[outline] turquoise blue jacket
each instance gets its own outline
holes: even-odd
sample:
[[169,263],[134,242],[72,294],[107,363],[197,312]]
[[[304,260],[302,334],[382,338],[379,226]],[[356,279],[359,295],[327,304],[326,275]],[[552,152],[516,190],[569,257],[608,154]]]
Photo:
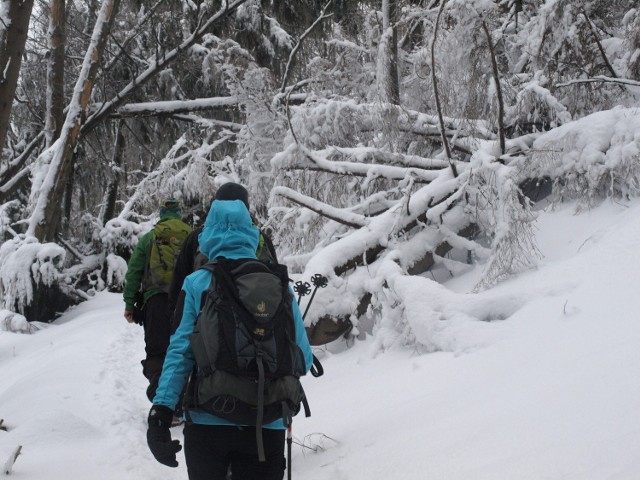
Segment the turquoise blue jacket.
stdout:
[[[210,286],[211,274],[208,270],[200,269],[186,277],[182,289],[185,295],[180,325],[171,338],[165,359],[157,391],[153,403],[175,409],[181,393],[195,364],[195,360],[188,337],[193,333],[201,305],[202,292]],[[256,258],[255,253],[258,245],[259,231],[252,223],[251,217],[243,202],[238,200],[226,201],[216,200],[210,209],[204,228],[199,237],[200,250],[210,259],[221,257],[232,259],[245,258]],[[313,358],[312,351],[304,327],[301,312],[293,294],[292,307],[295,325],[296,341],[303,353],[307,371],[311,369]],[[189,411],[193,423],[211,425],[236,425],[236,424],[208,413],[196,411]],[[285,429],[282,419],[263,426],[264,428]]]

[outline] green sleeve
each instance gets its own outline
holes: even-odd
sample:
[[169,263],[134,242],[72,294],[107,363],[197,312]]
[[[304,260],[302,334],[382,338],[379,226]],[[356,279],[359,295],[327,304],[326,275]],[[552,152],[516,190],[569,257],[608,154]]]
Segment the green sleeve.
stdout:
[[152,230],[141,237],[133,251],[130,259],[125,277],[124,296],[125,306],[125,310],[129,311],[133,310],[133,307],[136,300],[137,293],[140,291],[146,264],[148,247],[151,241]]

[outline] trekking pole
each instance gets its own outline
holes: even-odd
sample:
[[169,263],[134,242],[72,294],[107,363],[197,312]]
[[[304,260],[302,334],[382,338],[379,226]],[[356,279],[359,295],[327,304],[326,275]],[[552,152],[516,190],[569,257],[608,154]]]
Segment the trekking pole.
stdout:
[[287,469],[287,476],[288,480],[291,480],[292,476],[291,468],[292,462],[292,422],[290,422],[287,428],[287,458],[288,462]]
[[320,274],[315,274],[311,277],[311,281],[315,288],[314,289],[310,299],[303,315],[303,320],[304,320],[313,300],[315,295],[318,288],[325,288],[328,284],[328,278]]
[[[311,279],[315,287],[311,298],[303,316],[304,319],[318,287],[326,287],[328,282],[327,278],[319,274],[314,274]],[[302,296],[308,295],[311,291],[310,285],[308,282],[298,281],[294,284],[293,291],[298,294],[298,305]],[[313,363],[310,372],[315,378],[323,375],[324,370],[318,358],[313,354]],[[288,440],[286,441],[290,442],[291,427],[289,425],[288,430]],[[289,443],[289,452],[292,445]],[[289,476],[290,474],[290,467],[289,469]],[[289,462],[290,460],[290,454],[289,456]]]
[[298,297],[297,301],[299,305],[300,301],[301,297],[306,295],[310,293],[311,291],[310,285],[308,282],[298,281],[294,284],[294,285],[293,289],[295,293],[298,293]]

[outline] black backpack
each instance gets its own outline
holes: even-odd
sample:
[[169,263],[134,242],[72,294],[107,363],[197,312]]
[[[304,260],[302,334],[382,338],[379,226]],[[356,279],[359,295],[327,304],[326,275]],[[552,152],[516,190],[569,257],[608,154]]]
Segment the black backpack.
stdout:
[[190,341],[196,361],[197,369],[185,400],[187,410],[192,409],[208,412],[235,423],[255,426],[260,461],[264,460],[261,429],[264,424],[283,418],[287,428],[303,404],[307,417],[310,413],[304,391],[299,379],[306,371],[303,353],[295,341],[295,327],[291,304],[292,298],[288,285],[287,267],[279,264],[269,264],[253,259],[234,260],[219,258],[203,267],[212,272],[211,285],[203,293],[200,312]]

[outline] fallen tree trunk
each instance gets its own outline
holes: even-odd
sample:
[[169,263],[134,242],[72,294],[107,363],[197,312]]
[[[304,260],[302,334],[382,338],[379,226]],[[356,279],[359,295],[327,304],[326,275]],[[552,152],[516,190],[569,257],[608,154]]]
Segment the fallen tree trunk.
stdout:
[[[351,315],[348,314],[344,316],[336,317],[329,315],[325,315],[319,318],[306,328],[307,335],[312,346],[317,346],[326,344],[348,335],[353,328],[353,323],[351,320]],[[432,250],[428,251],[406,271],[411,275],[420,275],[430,270],[436,263],[436,258],[444,256],[454,248],[448,241],[443,241]],[[361,298],[356,309],[355,318],[357,319],[365,315],[371,303],[373,296],[373,292],[366,292]],[[472,223],[457,231],[457,235],[463,238],[470,240],[476,237],[480,231],[476,224]],[[381,247],[375,250],[379,253],[385,249]]]

